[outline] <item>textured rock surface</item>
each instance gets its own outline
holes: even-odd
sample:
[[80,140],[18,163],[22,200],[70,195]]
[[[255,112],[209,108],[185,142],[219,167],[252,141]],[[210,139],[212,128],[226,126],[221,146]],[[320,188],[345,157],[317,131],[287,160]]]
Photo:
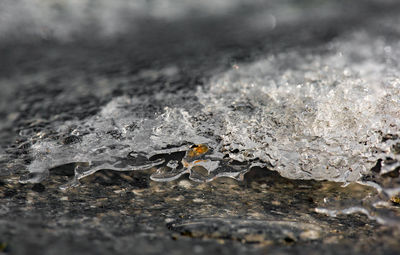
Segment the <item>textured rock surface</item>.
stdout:
[[69,177],[64,175],[73,169],[55,169],[49,179],[41,184],[18,184],[18,178],[11,178],[1,184],[0,195],[2,200],[0,234],[2,243],[6,245],[5,253],[16,254],[51,254],[55,251],[62,254],[110,254],[156,254],[166,252],[170,254],[202,253],[241,254],[257,254],[267,252],[275,253],[334,254],[343,253],[362,254],[366,253],[385,254],[396,253],[400,247],[398,241],[399,229],[382,225],[370,220],[365,216],[357,214],[333,218],[314,212],[313,208],[323,205],[325,199],[354,199],[354,192],[360,198],[375,191],[358,185],[350,185],[346,189],[335,183],[308,181],[291,181],[260,169],[249,172],[242,183],[229,179],[218,179],[210,183],[201,184],[187,180],[187,178],[165,183],[150,181],[149,174],[141,171],[133,172],[100,171],[82,180],[82,185],[69,191],[60,191],[57,187]]

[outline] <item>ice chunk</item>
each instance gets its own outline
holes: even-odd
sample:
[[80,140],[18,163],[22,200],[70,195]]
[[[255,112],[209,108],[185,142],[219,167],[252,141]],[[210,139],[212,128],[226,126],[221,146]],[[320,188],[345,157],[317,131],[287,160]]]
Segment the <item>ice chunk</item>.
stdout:
[[[295,50],[266,56],[247,64],[237,64],[233,69],[216,75],[204,86],[199,88],[196,94],[198,102],[180,100],[178,95],[160,91],[156,96],[134,97],[121,97],[113,99],[97,114],[89,118],[62,123],[53,131],[53,136],[37,135],[30,151],[33,161],[28,168],[31,173],[41,173],[45,176],[48,170],[59,165],[74,163],[87,165],[76,173],[76,180],[101,169],[135,170],[159,167],[151,178],[158,181],[173,180],[186,173],[195,181],[209,181],[221,175],[239,179],[253,165],[268,166],[287,178],[325,180],[341,182],[354,182],[371,173],[371,169],[381,159],[380,174],[387,174],[399,167],[400,121],[400,81],[398,73],[400,49],[398,43],[384,40],[380,38],[372,40],[369,34],[361,32],[340,37],[325,50]],[[180,156],[171,156],[175,153],[185,154]],[[42,180],[36,174],[34,180]],[[159,160],[151,160],[156,155]]]
[[[359,33],[337,41],[328,53],[305,52],[301,53],[294,51],[273,55],[250,64],[242,65],[213,78],[207,89],[199,89],[198,96],[206,113],[220,116],[223,127],[221,131],[221,145],[230,157],[240,161],[246,161],[256,159],[270,163],[284,178],[330,180],[344,182],[357,180],[371,169],[378,159],[392,158],[398,160],[399,156],[392,148],[399,143],[400,121],[400,81],[393,71],[398,62],[387,64],[385,57],[385,48],[389,47],[381,40],[370,41],[367,34]],[[389,46],[399,52],[397,44]],[[390,135],[391,140],[384,140],[385,135]]]

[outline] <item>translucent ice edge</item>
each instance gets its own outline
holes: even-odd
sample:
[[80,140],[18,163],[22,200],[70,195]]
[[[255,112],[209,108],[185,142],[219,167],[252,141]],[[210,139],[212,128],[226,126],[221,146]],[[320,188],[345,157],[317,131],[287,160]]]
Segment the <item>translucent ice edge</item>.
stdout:
[[[323,199],[323,203],[318,203],[318,206],[314,210],[315,212],[327,215],[331,217],[338,217],[339,215],[362,214],[366,216],[370,219],[382,224],[400,228],[400,218],[399,197],[400,187],[394,188],[385,188],[374,182],[366,181],[360,181],[356,183],[369,187],[376,191],[371,193],[371,190],[365,189],[364,191],[356,190],[351,191],[351,188],[343,193],[355,192],[360,193],[366,193],[348,198],[342,199],[335,198],[335,195],[326,197]],[[347,187],[347,185],[342,185],[342,187]],[[342,195],[346,198],[346,193]]]
[[332,217],[335,217],[340,214],[346,215],[350,214],[359,213],[366,215],[369,219],[374,220],[381,224],[386,224],[395,225],[398,227],[400,227],[398,220],[393,220],[390,218],[383,217],[376,215],[372,213],[368,209],[361,207],[351,207],[344,209],[340,210],[321,208],[314,208],[317,213],[325,214]]

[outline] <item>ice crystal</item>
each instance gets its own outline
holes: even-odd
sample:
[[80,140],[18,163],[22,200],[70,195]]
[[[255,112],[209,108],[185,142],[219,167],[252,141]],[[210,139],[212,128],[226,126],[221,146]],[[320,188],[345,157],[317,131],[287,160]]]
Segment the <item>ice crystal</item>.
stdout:
[[398,153],[393,149],[399,143],[400,119],[400,81],[393,71],[398,66],[388,63],[384,50],[388,47],[383,41],[367,42],[366,34],[355,34],[343,41],[338,41],[329,52],[323,54],[290,52],[273,55],[250,64],[241,66],[213,79],[207,91],[200,90],[198,94],[206,112],[222,117],[223,129],[220,134],[222,147],[233,160],[244,161],[257,159],[271,164],[282,176],[292,178],[342,181],[356,181],[373,167],[377,160],[387,158],[398,159]]

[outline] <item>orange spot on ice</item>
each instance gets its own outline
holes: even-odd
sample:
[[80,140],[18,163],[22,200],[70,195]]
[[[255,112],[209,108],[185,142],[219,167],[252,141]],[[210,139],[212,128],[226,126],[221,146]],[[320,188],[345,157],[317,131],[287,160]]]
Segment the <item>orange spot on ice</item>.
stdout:
[[203,144],[201,144],[189,150],[188,155],[190,157],[194,157],[202,155],[208,152],[209,148],[205,145]]

